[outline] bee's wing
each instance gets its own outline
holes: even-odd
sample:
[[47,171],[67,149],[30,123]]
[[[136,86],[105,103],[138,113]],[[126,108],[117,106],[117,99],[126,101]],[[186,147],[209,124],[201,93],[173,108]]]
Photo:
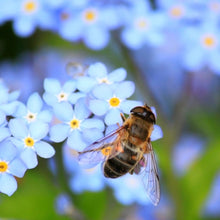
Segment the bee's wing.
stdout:
[[106,160],[107,158],[115,156],[115,155],[123,150],[120,146],[120,132],[121,132],[126,128],[122,126],[110,133],[104,137],[96,141],[92,144],[84,149],[84,151],[80,152],[78,152],[78,157],[79,163],[83,166],[87,168],[90,168],[95,166],[99,163]]
[[148,145],[149,151],[150,149],[149,153],[145,154],[143,159],[140,162],[142,163],[141,166],[144,166],[144,171],[143,182],[149,198],[151,201],[155,206],[159,203],[160,197],[160,191],[159,178],[156,160],[155,155],[153,151],[151,143],[149,141]]

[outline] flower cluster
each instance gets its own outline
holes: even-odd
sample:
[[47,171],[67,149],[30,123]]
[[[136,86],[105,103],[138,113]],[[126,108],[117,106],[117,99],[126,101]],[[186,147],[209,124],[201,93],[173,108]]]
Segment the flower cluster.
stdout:
[[[142,101],[128,100],[133,94],[135,90],[134,82],[125,80],[127,74],[125,68],[119,68],[108,73],[106,66],[103,63],[97,62],[85,68],[78,68],[82,70],[79,75],[77,71],[76,73],[62,84],[57,78],[48,78],[44,79],[44,92],[41,97],[37,92],[32,93],[28,98],[26,104],[17,100],[20,92],[16,91],[10,93],[7,87],[1,82],[0,89],[1,102],[0,107],[0,126],[1,131],[0,140],[0,192],[10,195],[18,188],[14,176],[22,177],[27,169],[35,168],[38,164],[37,156],[44,158],[51,158],[56,153],[51,144],[64,142],[63,147],[63,159],[66,170],[70,175],[69,183],[72,190],[76,193],[80,193],[85,190],[97,191],[103,189],[106,183],[99,167],[87,170],[81,168],[75,160],[73,154],[74,151],[81,151],[90,144],[104,136],[104,134],[114,127],[118,123],[122,124],[121,113],[128,115],[132,107],[143,105]],[[152,136],[152,140],[156,139],[161,137],[162,133],[159,126],[155,126],[155,131]],[[131,195],[130,201],[137,201],[139,197],[135,198]],[[114,188],[116,186],[109,184]]]
[[219,33],[220,5],[219,1],[214,0],[206,1],[201,0],[195,1],[176,1],[172,0],[166,1],[162,0],[158,1],[154,9],[149,1],[142,0],[136,1],[125,0],[117,1],[94,1],[90,0],[76,1],[67,1],[61,0],[57,1],[45,0],[19,0],[0,1],[0,25],[8,21],[12,21],[14,31],[18,36],[25,37],[29,36],[34,33],[35,29],[39,28],[43,30],[48,30],[56,33],[66,40],[77,42],[83,41],[85,45],[91,49],[96,50],[102,49],[107,46],[111,38],[111,33],[114,31],[122,43],[130,49],[136,50],[141,48],[145,45],[156,46],[165,46],[169,45],[172,49],[174,44],[177,44],[179,49],[174,52],[181,56],[181,63],[183,68],[192,71],[196,71],[208,66],[214,73],[220,73],[220,66],[218,61],[220,56],[219,43]]

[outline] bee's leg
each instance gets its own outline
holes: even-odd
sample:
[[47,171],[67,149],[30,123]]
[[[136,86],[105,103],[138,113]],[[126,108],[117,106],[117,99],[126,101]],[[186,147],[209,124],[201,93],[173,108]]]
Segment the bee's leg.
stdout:
[[124,115],[122,114],[124,113],[120,113],[121,117],[123,122],[125,122],[126,119]]

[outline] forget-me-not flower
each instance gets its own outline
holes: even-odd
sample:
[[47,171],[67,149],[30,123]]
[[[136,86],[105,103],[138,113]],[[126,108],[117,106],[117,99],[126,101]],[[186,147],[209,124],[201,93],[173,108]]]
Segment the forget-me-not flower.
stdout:
[[76,88],[76,81],[74,80],[69,80],[65,82],[63,86],[61,84],[57,79],[51,78],[46,78],[44,81],[44,85],[45,93],[43,94],[43,98],[46,103],[51,106],[53,106],[58,103],[63,102],[69,102],[73,104],[75,104],[78,99],[86,95],[80,92],[75,92]]
[[43,104],[44,104],[39,94],[37,93],[33,93],[28,99],[27,101],[27,105],[20,103],[14,115],[15,117],[22,118],[28,123],[30,123],[38,120],[43,122],[48,123],[51,121],[52,117],[52,113],[48,110],[43,110]]
[[59,103],[54,106],[54,111],[57,118],[63,122],[58,124],[57,124],[52,127],[50,131],[50,137],[52,141],[57,142],[63,142],[67,137],[67,144],[72,148],[76,150],[80,151],[90,144],[103,136],[104,125],[102,121],[98,119],[94,118],[88,118],[91,114],[86,105],[85,104],[84,99],[80,99],[75,105],[74,108],[67,102]]
[[220,33],[218,23],[215,19],[210,19],[210,21],[196,27],[191,27],[187,28],[183,31],[182,38],[183,46],[184,50],[183,51],[183,57],[182,61],[185,68],[190,71],[198,71],[205,67],[209,68],[214,72],[220,74],[220,42],[219,37]]
[[104,120],[107,125],[115,124],[117,123],[121,123],[122,121],[120,114],[120,113],[124,113],[129,114],[131,109],[136,106],[138,106],[142,105],[142,103],[138,101],[132,100],[127,100],[127,98],[131,96],[134,92],[135,88],[134,83],[130,81],[126,81],[113,85],[115,86],[111,86],[106,84],[102,84],[97,86],[93,89],[92,93],[94,97],[89,100],[89,109],[96,115],[100,116],[104,116]]
[[43,29],[53,29],[55,23],[52,11],[48,10],[47,9],[44,5],[44,1],[40,0],[18,0],[13,2],[16,6],[17,11],[16,12],[13,19],[13,26],[14,30],[17,35],[25,37],[30,36],[34,32],[37,27],[39,27]]
[[13,137],[10,139],[16,146],[19,150],[20,154],[20,157],[24,162],[28,169],[30,169],[36,167],[38,163],[37,159],[37,155],[43,158],[48,158],[52,157],[55,153],[55,151],[53,147],[48,143],[44,141],[41,139],[45,138],[49,130],[49,128],[48,124],[39,121],[33,122],[29,124],[26,124],[24,120],[16,118],[17,119],[11,119],[9,123],[9,128]]
[[106,180],[108,185],[113,189],[116,199],[121,203],[125,205],[130,205],[134,203],[137,203],[143,205],[151,202],[150,201],[148,198],[147,193],[145,189],[144,185],[142,181],[142,175],[133,175],[128,174],[116,179],[110,179]]
[[21,178],[24,174],[26,170],[27,169],[25,165],[17,155],[18,155],[18,150],[9,140],[5,140],[5,141],[0,142],[0,192],[6,194],[10,196],[11,195],[15,192],[17,188],[17,184],[16,180],[14,176]]
[[101,169],[99,165],[90,169],[85,169],[79,165],[79,164],[74,155],[73,149],[71,148],[66,144],[63,147],[63,160],[65,168],[70,176],[69,183],[70,187],[74,193],[81,193],[86,190],[93,191],[99,191],[103,189],[105,185],[104,177]]
[[80,91],[87,92],[88,92],[95,86],[102,83],[107,84],[112,84],[123,81],[126,77],[127,74],[125,69],[123,68],[119,68],[109,73],[108,72],[106,66],[102,63],[100,61],[89,66],[86,72],[85,71],[85,76],[79,77],[77,80],[77,87]]
[[129,14],[127,17],[126,22],[123,27],[121,34],[121,39],[124,44],[128,47],[132,49],[139,49],[144,45],[148,43],[150,45],[157,46],[162,44],[164,40],[162,31],[164,27],[165,23],[165,19],[164,15],[160,12],[158,11],[154,11],[150,9],[150,4],[145,1],[137,1],[139,2],[135,2],[134,6],[129,10]]

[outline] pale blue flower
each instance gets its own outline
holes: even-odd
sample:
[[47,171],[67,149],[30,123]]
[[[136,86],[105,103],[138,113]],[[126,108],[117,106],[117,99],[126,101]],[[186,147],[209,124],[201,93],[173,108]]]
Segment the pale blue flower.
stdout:
[[102,121],[98,119],[94,118],[87,118],[92,114],[88,109],[85,104],[84,99],[80,99],[75,105],[74,108],[67,102],[59,103],[54,106],[54,112],[58,119],[62,121],[62,123],[57,124],[52,127],[50,131],[50,137],[52,141],[57,142],[63,142],[67,137],[67,143],[70,147],[79,151],[80,151],[90,144],[103,136],[104,125]]
[[204,141],[200,138],[194,135],[191,135],[187,134],[189,135],[183,135],[178,142],[175,147],[173,153],[173,166],[176,174],[180,176],[184,174],[189,168],[192,163],[198,158],[202,155],[204,148]]
[[63,193],[61,194],[60,194],[56,197],[55,206],[57,213],[61,215],[65,215],[70,214],[74,212],[74,207],[72,203],[71,199],[68,194]]
[[128,47],[132,49],[139,49],[145,45],[147,44],[155,46],[161,45],[163,43],[164,39],[163,34],[163,30],[166,23],[165,24],[165,19],[164,15],[160,12],[151,10],[149,5],[150,3],[151,2],[147,3],[147,1],[137,1],[132,7],[128,9],[128,15],[127,17],[121,33],[121,39],[124,44]]
[[108,185],[113,189],[114,193],[115,196],[118,201],[124,205],[130,205],[136,203],[143,205],[146,204],[150,203],[150,201],[148,198],[146,190],[142,181],[142,175],[133,175],[127,174],[119,178],[106,180]]
[[20,103],[14,115],[16,117],[24,119],[27,123],[31,123],[38,120],[42,122],[48,123],[51,121],[52,117],[52,113],[48,110],[43,110],[43,102],[41,98],[38,93],[34,93],[32,94],[31,94],[27,101],[27,105]]
[[126,77],[127,74],[125,69],[123,68],[119,68],[109,73],[108,72],[106,67],[103,63],[99,62],[90,65],[85,74],[85,76],[79,77],[77,80],[77,88],[81,91],[85,92],[89,92],[93,87],[99,84],[105,83],[106,84],[112,84],[123,81]]
[[100,116],[104,116],[104,120],[107,125],[115,124],[117,123],[121,123],[122,121],[120,113],[124,113],[129,114],[131,109],[136,106],[144,105],[141,102],[132,100],[127,100],[127,98],[131,96],[134,93],[135,87],[134,83],[130,81],[126,81],[113,85],[115,86],[111,86],[106,84],[102,84],[95,87],[92,92],[94,99],[92,97],[89,101],[89,109],[96,115]]
[[27,168],[26,167],[19,157],[17,157],[18,153],[18,149],[8,140],[4,140],[6,141],[0,142],[0,192],[6,194],[10,196],[15,192],[17,188],[17,184],[16,180],[14,176],[21,178],[22,178]]
[[57,79],[51,78],[46,78],[44,81],[44,85],[45,93],[43,94],[43,98],[46,103],[51,106],[53,106],[58,103],[63,102],[69,102],[73,104],[75,104],[77,100],[85,95],[84,93],[76,92],[75,93],[76,87],[76,81],[74,80],[70,80],[65,82],[63,86],[61,86],[61,84]]
[[14,1],[17,10],[13,19],[13,28],[16,34],[20,36],[25,37],[29,36],[34,33],[35,29],[39,27],[45,30],[46,29],[53,29],[55,25],[53,13],[44,6],[44,1],[42,0],[16,0],[18,1]]
[[40,122],[40,121],[33,122],[28,125],[26,124],[24,120],[20,119],[11,119],[9,123],[9,128],[13,137],[11,137],[11,140],[16,146],[19,150],[20,154],[20,158],[24,161],[25,165],[30,169],[36,167],[38,163],[37,159],[37,155],[43,158],[48,158],[52,157],[55,153],[55,151],[51,145],[41,139],[45,138],[49,130],[49,128],[48,124]]

